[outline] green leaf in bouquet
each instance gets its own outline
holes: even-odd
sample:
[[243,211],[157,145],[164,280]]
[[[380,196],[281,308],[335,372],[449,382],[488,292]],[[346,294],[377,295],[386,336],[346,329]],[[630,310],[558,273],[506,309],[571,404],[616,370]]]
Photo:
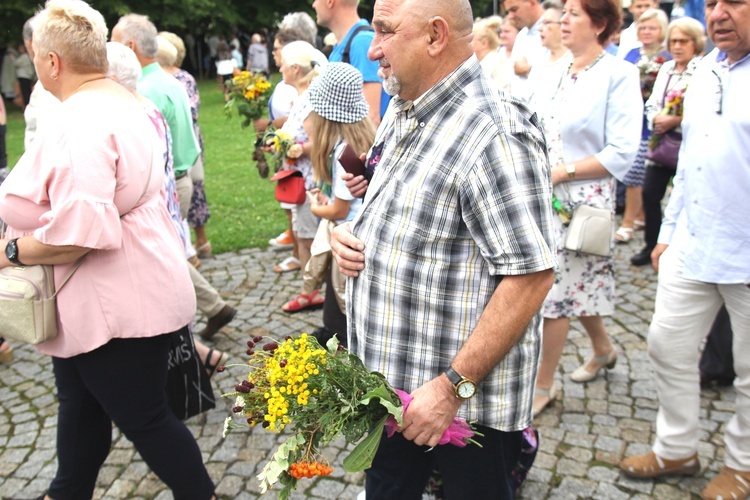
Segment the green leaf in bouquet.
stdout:
[[385,416],[377,423],[369,435],[358,444],[355,447],[343,461],[344,470],[351,473],[365,470],[371,467],[375,455],[379,446],[387,416]]
[[336,353],[340,344],[340,343],[336,335],[333,335],[326,343],[326,347],[329,353],[334,354]]
[[393,398],[398,399],[397,395],[394,395],[383,383],[375,389],[368,392],[360,399],[358,403],[364,405],[368,405],[373,398],[377,398],[379,402],[396,420],[399,426],[402,425],[403,412],[400,401],[396,403]]
[[257,477],[260,481],[261,494],[264,493],[276,483],[281,475],[290,468],[289,456],[301,446],[305,444],[305,437],[301,434],[295,434],[286,439],[277,449],[274,453],[272,458],[265,466]]

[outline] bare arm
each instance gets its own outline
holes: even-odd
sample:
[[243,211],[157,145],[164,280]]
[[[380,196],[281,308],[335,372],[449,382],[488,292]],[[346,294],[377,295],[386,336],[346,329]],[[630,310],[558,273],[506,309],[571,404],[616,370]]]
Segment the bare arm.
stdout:
[[[552,269],[531,274],[504,277],[491,298],[476,327],[452,362],[454,369],[464,376],[477,382],[482,381],[519,340],[533,317],[540,308],[554,280]],[[452,385],[445,375],[442,374],[411,393],[414,398],[404,416],[402,432],[405,437],[419,445],[435,446],[455,416],[462,401],[455,396]]]
[[[575,175],[574,179],[578,180],[583,179],[590,179],[599,178],[610,175],[609,171],[597,160],[595,156],[594,155],[576,162],[569,162],[575,164]],[[554,185],[571,180],[567,173],[565,164],[562,164],[552,167],[551,172],[552,183]]]
[[[62,246],[48,245],[40,242],[30,235],[19,237],[17,241],[19,261],[25,265],[49,264],[48,265],[71,263],[87,253],[90,249],[77,246]],[[6,258],[4,252],[9,240],[3,238],[0,242],[0,248],[2,248],[2,257],[0,257],[0,268],[7,267],[15,265]]]
[[373,124],[377,127],[380,123],[381,120],[380,115],[380,105],[382,90],[381,84],[377,82],[365,82],[363,86],[363,94],[369,106],[369,116]]

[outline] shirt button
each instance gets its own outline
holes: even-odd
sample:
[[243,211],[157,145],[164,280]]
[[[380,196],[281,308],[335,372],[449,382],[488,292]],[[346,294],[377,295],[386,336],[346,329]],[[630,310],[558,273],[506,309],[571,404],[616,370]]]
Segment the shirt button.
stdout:
[[697,167],[697,171],[702,171],[702,167]]

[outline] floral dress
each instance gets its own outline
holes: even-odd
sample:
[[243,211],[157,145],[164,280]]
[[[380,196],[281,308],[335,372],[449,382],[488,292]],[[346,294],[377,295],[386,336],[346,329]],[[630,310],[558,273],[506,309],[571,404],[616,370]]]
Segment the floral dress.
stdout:
[[[182,83],[188,95],[190,105],[194,131],[201,151],[200,156],[202,162],[203,156],[204,147],[202,134],[198,122],[198,116],[200,104],[200,98],[198,88],[194,77],[184,70],[181,69],[174,74],[175,78]],[[211,216],[205,192],[204,180],[193,180],[194,187],[187,218],[190,227],[203,227]]]
[[[637,48],[632,50],[626,55],[625,60],[636,65],[640,72],[641,91],[644,103],[648,100],[652,92],[656,78],[661,67],[664,63],[672,59],[671,55],[666,51],[658,51],[649,55],[641,48]],[[651,133],[647,126],[646,118],[644,113],[644,118],[642,130],[642,134],[637,155],[631,168],[626,175],[622,182],[627,186],[636,187],[642,186],[645,175],[645,162],[648,149],[648,143]]]
[[[545,318],[563,318],[610,315],[614,312],[615,286],[613,248],[609,257],[603,257],[578,254],[564,249],[564,243],[568,228],[559,217],[554,217],[558,267],[555,273],[555,282],[543,305],[542,311]],[[613,211],[615,202],[614,178],[610,175],[601,178],[561,183],[554,187],[553,192],[564,207],[572,212],[578,205],[585,204],[599,208],[608,208]],[[559,105],[565,98],[566,91],[574,82],[573,76],[565,75],[556,94],[544,109],[542,118],[545,128],[550,165],[557,165],[576,160],[576,158],[563,158],[563,151],[560,127]]]

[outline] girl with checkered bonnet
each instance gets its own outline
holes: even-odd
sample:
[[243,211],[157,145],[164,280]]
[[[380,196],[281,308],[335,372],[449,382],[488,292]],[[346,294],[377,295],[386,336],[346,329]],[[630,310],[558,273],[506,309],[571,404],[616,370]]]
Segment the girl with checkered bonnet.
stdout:
[[[312,213],[322,219],[311,248],[312,255],[304,271],[303,291],[294,299],[281,308],[288,313],[322,304],[314,301],[312,296],[320,287],[330,272],[339,308],[344,312],[344,280],[336,266],[330,266],[330,232],[338,224],[352,220],[361,206],[361,200],[352,196],[341,177],[345,172],[339,158],[349,144],[358,156],[371,149],[375,135],[375,128],[367,116],[369,108],[362,93],[363,81],[361,73],[351,65],[343,63],[329,63],[318,78],[309,87],[309,99],[313,109],[303,124],[311,142],[310,156],[313,166],[314,178],[319,187],[309,191]],[[339,340],[346,344],[345,332],[340,332]],[[328,339],[318,339],[323,342]]]

